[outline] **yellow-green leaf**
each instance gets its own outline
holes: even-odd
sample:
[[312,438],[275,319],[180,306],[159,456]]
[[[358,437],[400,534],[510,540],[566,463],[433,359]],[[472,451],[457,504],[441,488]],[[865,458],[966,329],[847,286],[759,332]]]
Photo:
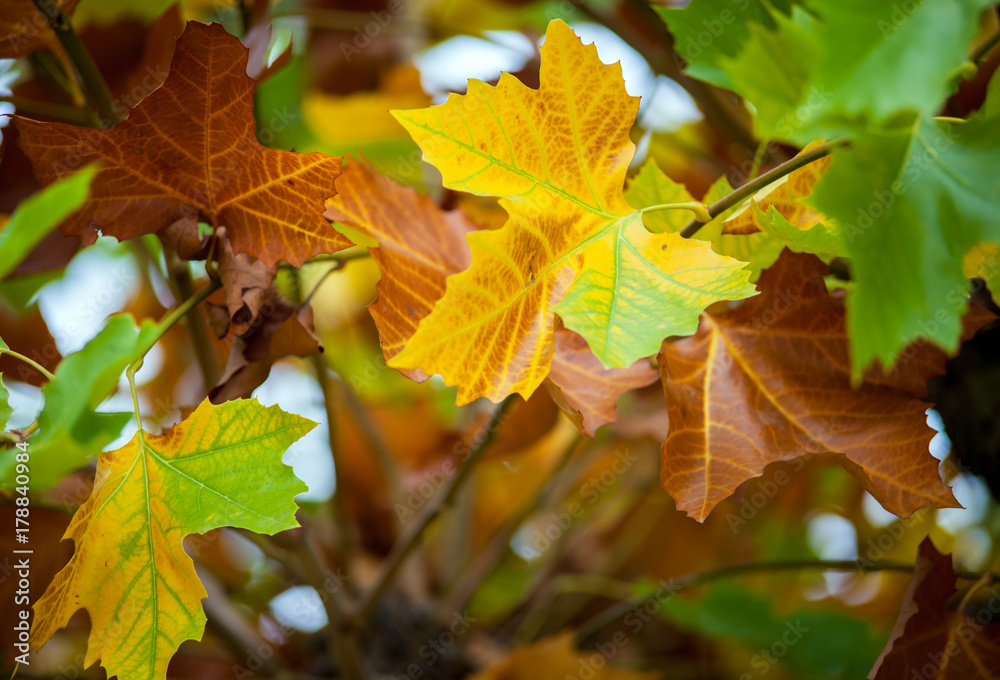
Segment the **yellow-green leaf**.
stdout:
[[81,608],[86,609],[92,622],[85,667],[100,659],[108,675],[130,680],[164,680],[170,658],[184,640],[201,639],[206,619],[199,601],[207,595],[181,542],[188,535],[230,525],[270,534],[297,526],[294,497],[307,488],[280,459],[286,448],[314,427],[316,423],[248,399],[213,406],[206,399],[189,418],[158,437],[140,431],[125,447],[100,456],[93,493],[76,513],[64,537],[75,541],[75,554],[35,605],[33,646],[40,647]]
[[[625,92],[620,66],[601,64],[595,46],[582,44],[565,22],[551,21],[542,50],[540,88],[532,90],[505,73],[494,88],[472,79],[465,96],[452,95],[443,106],[394,113],[422,149],[425,159],[441,171],[445,187],[497,197],[510,218],[502,229],[470,233],[471,268],[448,279],[445,294],[402,351],[388,363],[394,367],[441,374],[448,384],[457,385],[460,405],[484,396],[496,402],[513,392],[529,397],[550,370],[556,307],[591,261],[603,273],[609,269],[607,250],[615,240],[639,238],[634,248],[675,248],[678,239],[649,235],[623,196],[624,176],[635,149],[628,136],[639,102]],[[635,283],[643,273],[614,271],[610,292],[594,288],[608,286],[608,277],[597,274],[580,280],[577,301],[588,295],[589,312],[620,328],[579,327],[580,313],[570,301],[564,309],[566,325],[582,334],[605,366],[626,366],[649,352],[647,339],[626,340],[631,325],[648,322],[650,306],[637,308],[624,301],[615,281]],[[698,252],[711,260],[664,256],[640,265],[646,272],[667,259],[686,270],[711,268],[734,281],[747,281],[740,264],[720,257],[705,248]],[[650,294],[657,298],[659,316],[669,321],[675,301],[650,277]],[[659,339],[693,325],[685,321],[681,328],[658,322]],[[753,288],[745,284],[738,298],[753,294]],[[614,342],[600,341],[609,334],[624,339]]]

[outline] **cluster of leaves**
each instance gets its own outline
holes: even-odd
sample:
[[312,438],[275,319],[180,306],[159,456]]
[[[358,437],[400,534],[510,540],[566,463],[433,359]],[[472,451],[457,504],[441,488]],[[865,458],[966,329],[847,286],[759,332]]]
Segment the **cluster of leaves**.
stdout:
[[[336,397],[304,284],[308,267],[332,260],[322,277],[370,254],[380,276],[370,309],[385,363],[417,383],[438,375],[461,407],[483,399],[501,405],[463,459],[483,455],[508,408],[528,423],[541,394],[588,438],[615,420],[618,399],[652,385],[669,425],[660,435],[660,482],[677,507],[718,540],[709,514],[767,468],[805,457],[837,462],[890,513],[905,518],[922,509],[960,507],[929,451],[927,381],[944,373],[949,354],[994,320],[992,300],[970,305],[967,278],[996,281],[1000,220],[1000,80],[993,78],[980,108],[964,117],[935,117],[965,75],[979,72],[970,55],[987,1],[928,0],[898,17],[878,2],[727,3],[693,0],[685,9],[658,9],[688,64],[687,76],[733,91],[753,105],[756,137],[801,148],[799,154],[734,190],[724,176],[696,197],[651,159],[630,176],[638,99],[627,94],[620,65],[608,65],[559,18],[547,23],[536,88],[505,72],[494,85],[474,80],[439,106],[392,111],[458,208],[402,185],[365,159],[262,145],[256,112],[302,70],[289,51],[272,60],[269,3],[255,2],[242,41],[218,23],[182,22],[176,7],[149,25],[145,54],[122,83],[165,69],[138,100],[116,97],[74,34],[63,35],[76,2],[64,2],[47,17],[31,3],[9,3],[0,14],[0,29],[13,36],[1,57],[61,54],[88,112],[80,121],[60,122],[63,105],[43,104],[13,117],[17,144],[43,188],[24,194],[0,232],[0,279],[14,284],[61,233],[77,242],[56,270],[101,236],[135,244],[174,293],[173,311],[114,314],[87,345],[51,366],[1,342],[20,381],[42,383],[43,407],[31,427],[4,433],[0,481],[9,496],[34,497],[97,459],[91,492],[65,529],[75,552],[35,604],[32,644],[40,648],[82,608],[91,616],[86,661],[122,678],[162,678],[182,642],[203,636],[205,588],[182,544],[186,537],[229,526],[269,535],[299,526],[295,496],[306,489],[280,458],[315,423],[248,398],[284,356],[313,357],[326,406],[332,448],[337,448],[336,402],[357,409],[357,395]],[[956,584],[950,561],[923,544],[903,612],[870,678],[901,677],[922,665],[929,646],[955,660],[935,666],[934,677],[992,677],[1000,624],[976,619],[997,596],[983,596],[986,580],[967,590],[957,613],[946,610]],[[423,514],[417,532],[399,532],[371,584],[342,603],[339,588],[324,597],[339,673],[355,678],[352,643],[408,554],[469,473],[462,471]],[[142,423],[166,419],[145,411],[134,375],[155,344],[169,345],[184,318],[202,368],[202,384],[169,398],[184,420],[156,435]],[[732,601],[747,615],[734,638],[754,647],[782,634],[783,623],[753,632],[774,617],[766,601],[720,588],[698,605],[638,592],[678,629],[710,635],[725,630]],[[479,677],[512,677],[536,666],[559,678],[586,661],[564,635],[517,651]],[[343,108],[326,94],[302,101],[306,117],[383,115],[389,96]],[[840,656],[801,649],[796,664],[813,677],[867,672],[871,658],[846,671]],[[501,450],[552,449],[551,423],[494,445]],[[351,150],[353,140],[287,129],[287,138],[336,153]],[[338,459],[337,532],[348,542],[349,472]],[[101,409],[125,371],[134,412]],[[405,72],[381,77],[417,106],[428,102]],[[323,587],[321,557],[308,537],[300,568]],[[847,649],[871,648],[867,630],[843,624]],[[520,523],[513,512],[495,539],[504,555]],[[133,417],[138,429],[127,445],[106,452]],[[18,299],[30,301],[51,276],[26,281]],[[840,626],[838,615],[807,615],[808,626]],[[193,262],[202,262],[207,282],[194,292]],[[11,417],[7,391],[0,382],[0,421]],[[496,223],[481,217],[469,195],[481,197]],[[355,496],[356,514],[386,515]],[[30,450],[31,488],[24,483],[24,449]],[[354,411],[362,429],[375,430],[366,413]],[[640,676],[607,669],[604,678]]]

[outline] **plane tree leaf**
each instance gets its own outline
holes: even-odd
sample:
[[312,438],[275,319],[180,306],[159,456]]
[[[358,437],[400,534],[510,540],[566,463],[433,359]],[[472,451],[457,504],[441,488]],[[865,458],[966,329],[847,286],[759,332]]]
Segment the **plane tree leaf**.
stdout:
[[47,184],[69,171],[68,164],[100,161],[102,166],[92,183],[90,200],[62,224],[62,230],[90,242],[100,233],[125,239],[162,230],[180,221],[192,225],[201,220],[215,227],[226,226],[234,251],[250,253],[270,266],[282,259],[296,266],[317,253],[337,251],[351,244],[321,217],[323,201],[334,194],[334,181],[340,172],[341,158],[317,153],[296,153],[265,148],[256,138],[253,105],[255,81],[246,74],[248,49],[219,25],[190,22],[178,40],[169,74],[162,85],[137,105],[124,122],[108,130],[93,130],[60,123],[44,123],[18,116],[21,146],[32,160],[37,177]]
[[580,335],[565,328],[557,328],[554,336],[555,350],[551,371],[546,384],[555,401],[582,433],[594,437],[598,428],[617,419],[617,399],[627,392],[652,384],[658,377],[657,372],[644,357],[631,366],[623,368],[607,368],[603,366]]
[[[367,164],[352,162],[337,181],[337,194],[329,201],[325,217],[339,221],[377,240],[379,246],[370,250],[383,275],[377,285],[378,296],[369,308],[378,328],[384,357],[389,360],[410,340],[421,321],[445,293],[447,276],[466,270],[470,263],[470,251],[465,238],[477,228],[461,210],[444,211],[428,198],[377,173]],[[597,427],[615,420],[616,399],[629,390],[650,384],[657,376],[644,359],[627,368],[605,368],[579,335],[560,327],[554,334],[555,347],[549,379],[557,402],[582,432],[593,436]],[[428,376],[419,370],[402,369],[412,379],[423,380]]]
[[[624,367],[656,350],[652,337],[692,332],[699,309],[716,300],[741,298],[754,294],[741,263],[715,255],[707,244],[686,240],[675,234],[650,234],[622,195],[625,173],[634,148],[628,136],[638,105],[625,91],[619,65],[603,65],[593,45],[584,46],[565,22],[551,21],[543,48],[539,89],[530,89],[506,73],[494,87],[472,79],[466,95],[453,95],[441,106],[395,114],[424,152],[424,158],[440,170],[446,187],[483,195],[498,196],[510,219],[500,230],[470,233],[471,267],[448,279],[445,294],[400,353],[390,360],[390,366],[441,374],[447,383],[457,385],[460,405],[482,396],[497,401],[514,392],[529,397],[548,373],[552,357],[556,310],[569,328],[578,331],[606,367]],[[629,289],[641,278],[643,295]]]
[[[927,343],[914,347],[890,374],[872,368],[853,389],[842,292],[828,293],[822,277],[827,267],[813,256],[786,252],[760,279],[761,294],[730,313],[705,315],[698,335],[664,344],[659,359],[670,424],[661,452],[661,482],[683,511],[702,521],[716,504],[733,493],[742,482],[762,474],[765,465],[807,454],[833,456],[890,512],[904,517],[923,507],[959,507],[949,487],[944,485],[928,446],[934,432],[926,423],[926,379],[944,371],[945,354]],[[972,325],[981,327],[992,315],[974,314]]]
[[231,525],[268,535],[297,526],[295,496],[307,488],[281,460],[284,450],[314,427],[314,422],[247,399],[214,406],[205,401],[185,420],[158,437],[140,431],[124,448],[101,454],[93,493],[73,517],[64,537],[75,541],[75,554],[34,606],[33,646],[40,647],[81,608],[88,610],[91,626],[85,667],[100,659],[109,676],[139,680],[164,680],[169,660],[183,641],[201,637],[206,619],[199,601],[207,595],[182,544],[185,536]]
[[[465,236],[477,228],[461,210],[443,211],[430,199],[377,173],[366,163],[352,162],[337,181],[337,194],[328,202],[325,217],[344,223],[377,240],[379,246],[370,250],[382,274],[377,286],[378,296],[368,307],[378,328],[383,354],[387,361],[396,355],[415,332],[420,321],[430,313],[435,302],[444,294],[446,277],[466,269],[470,263],[470,251]],[[425,379],[426,375],[415,369],[403,369],[413,379]]]
[[[987,0],[933,0],[907,5],[856,0],[811,0],[806,6],[780,12],[768,11],[762,2],[747,2],[743,20],[722,25],[722,11],[732,14],[738,10],[704,1],[682,10],[662,10],[668,24],[681,32],[679,46],[683,55],[692,38],[710,39],[702,54],[695,57],[693,75],[729,87],[753,103],[757,110],[756,131],[761,138],[786,140],[802,144],[818,137],[830,138],[862,131],[870,122],[885,123],[901,112],[933,115],[953,86],[954,72],[966,61],[968,48],[976,33],[981,12],[992,3]],[[718,33],[713,37],[712,27],[718,25]]]
[[[873,129],[861,136],[853,146],[839,153],[810,200],[819,210],[841,222],[855,288],[848,302],[848,323],[854,369],[859,372],[876,360],[890,367],[901,349],[916,339],[929,340],[952,352],[957,348],[968,287],[963,266],[966,255],[980,243],[1000,244],[1000,175],[993,171],[1000,163],[1000,114],[983,111],[961,125],[920,118],[907,126]],[[994,79],[988,101],[1000,101],[1000,81]]]
[[19,204],[6,225],[0,225],[0,280],[12,272],[40,241],[66,217],[81,206],[87,197],[89,185],[96,171],[95,167],[86,167],[32,195]]
[[9,391],[3,383],[2,374],[0,374],[0,430],[4,430],[13,413],[13,409],[9,406]]
[[920,544],[915,570],[892,633],[869,675],[869,680],[919,677],[931,680],[988,680],[994,677],[1000,664],[1000,618],[995,606],[1000,599],[1000,590],[995,586],[974,591],[968,599],[962,598],[962,607],[956,607],[953,597],[956,593],[957,579],[950,556],[940,554],[928,537]]
[[[69,355],[60,362],[54,373],[55,379],[43,387],[44,404],[38,419],[40,431],[30,439],[32,458],[32,486],[41,489],[53,485],[69,472],[83,465],[117,437],[131,416],[127,413],[100,413],[95,410],[117,384],[125,368],[147,348],[155,332],[155,323],[148,321],[138,328],[130,314],[114,315],[99,333],[79,351]],[[11,487],[14,481],[14,451],[0,453],[0,486]]]

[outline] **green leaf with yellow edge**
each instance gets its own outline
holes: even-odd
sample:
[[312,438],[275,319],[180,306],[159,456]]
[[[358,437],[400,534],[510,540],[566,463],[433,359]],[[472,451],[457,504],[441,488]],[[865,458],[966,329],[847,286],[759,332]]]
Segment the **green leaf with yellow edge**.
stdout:
[[742,262],[717,256],[706,242],[685,239],[676,233],[654,234],[645,229],[638,212],[618,223],[612,232],[589,245],[583,253],[583,270],[567,295],[554,307],[565,325],[584,336],[594,354],[608,367],[630,366],[636,359],[656,354],[667,335],[689,335],[698,331],[699,314],[709,305],[720,300],[745,298],[756,293]]
[[170,659],[183,641],[202,637],[206,620],[200,601],[207,595],[182,544],[186,536],[228,526],[269,534],[298,526],[294,496],[307,488],[281,460],[284,450],[316,426],[312,421],[251,400],[236,400],[216,406],[205,400],[189,418],[157,437],[140,431],[125,447],[100,456],[94,490],[74,516],[64,537],[75,541],[75,555],[34,606],[33,646],[39,648],[81,608],[88,610],[91,624],[85,667],[100,659],[108,675],[135,680],[164,680]]
[[[635,307],[622,299],[622,284],[640,281],[657,301],[660,338],[685,331],[692,324],[659,323],[678,302],[675,298],[682,286],[667,287],[661,276],[686,280],[691,270],[716,270],[712,289],[697,294],[709,301],[721,299],[713,291],[728,284],[736,299],[754,294],[740,263],[715,256],[710,249],[672,234],[652,235],[645,231],[623,195],[624,176],[635,149],[628,136],[639,103],[625,91],[620,65],[602,65],[593,45],[584,46],[565,22],[551,21],[542,50],[540,88],[531,90],[508,73],[493,87],[471,79],[466,96],[451,95],[445,104],[428,109],[393,112],[423,150],[424,159],[439,168],[446,187],[481,195],[498,196],[510,219],[503,228],[469,234],[472,264],[466,271],[448,278],[445,294],[402,351],[389,361],[390,366],[441,374],[447,384],[457,385],[459,405],[484,396],[496,402],[513,392],[529,397],[549,372],[553,352],[554,312],[562,311],[567,326],[583,335],[605,366],[626,366],[649,353],[647,338],[626,338],[636,325],[650,323],[649,306]],[[613,244],[636,237],[641,241],[628,243],[643,255],[620,265],[641,270],[616,269]],[[578,328],[580,311],[573,301],[588,297],[588,313],[620,328],[601,327],[600,323]],[[648,277],[650,268],[681,266],[682,270],[659,271],[659,278]],[[555,307],[575,286],[583,287],[559,310]],[[592,265],[598,273],[574,280]],[[687,252],[687,258],[667,251]],[[601,339],[615,335],[615,343]]]

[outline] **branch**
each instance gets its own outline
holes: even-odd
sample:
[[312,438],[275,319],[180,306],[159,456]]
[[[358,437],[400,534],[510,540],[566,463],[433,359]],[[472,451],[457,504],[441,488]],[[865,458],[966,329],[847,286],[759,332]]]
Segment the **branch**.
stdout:
[[486,428],[485,435],[475,448],[464,459],[455,474],[446,483],[444,489],[428,502],[420,514],[406,529],[394,545],[390,553],[383,562],[373,585],[363,596],[348,623],[356,629],[362,628],[384,594],[392,583],[408,555],[416,546],[427,529],[442,512],[453,503],[459,490],[471,476],[476,464],[483,456],[495,439],[498,430],[515,398],[512,394],[495,408]]
[[44,16],[72,63],[87,91],[91,101],[101,118],[101,127],[112,127],[122,120],[115,108],[111,94],[104,79],[89,53],[73,29],[69,18],[56,3],[43,0],[32,0],[39,12]]
[[[626,598],[580,626],[576,636],[577,646],[581,646],[606,626],[628,613],[635,607],[652,598],[659,600],[672,596],[682,589],[736,576],[764,572],[815,570],[833,571],[890,572],[912,573],[916,565],[889,561],[868,562],[859,560],[790,560],[788,561],[762,562],[730,566],[669,579],[664,586],[665,594],[635,595]],[[563,592],[596,592],[607,597],[618,598],[624,594],[622,587],[609,587],[609,582],[614,580],[601,577],[599,583],[589,575],[581,577],[575,575],[561,579],[559,590]],[[979,579],[982,575],[965,572],[957,572],[958,577],[965,579]]]
[[[845,138],[838,138],[800,154],[741,186],[715,203],[708,207],[708,215],[713,219],[730,208],[740,203],[766,186],[798,169],[830,154],[834,149],[850,144]],[[697,217],[680,230],[681,237],[689,238],[698,232],[709,221],[701,221]]]

